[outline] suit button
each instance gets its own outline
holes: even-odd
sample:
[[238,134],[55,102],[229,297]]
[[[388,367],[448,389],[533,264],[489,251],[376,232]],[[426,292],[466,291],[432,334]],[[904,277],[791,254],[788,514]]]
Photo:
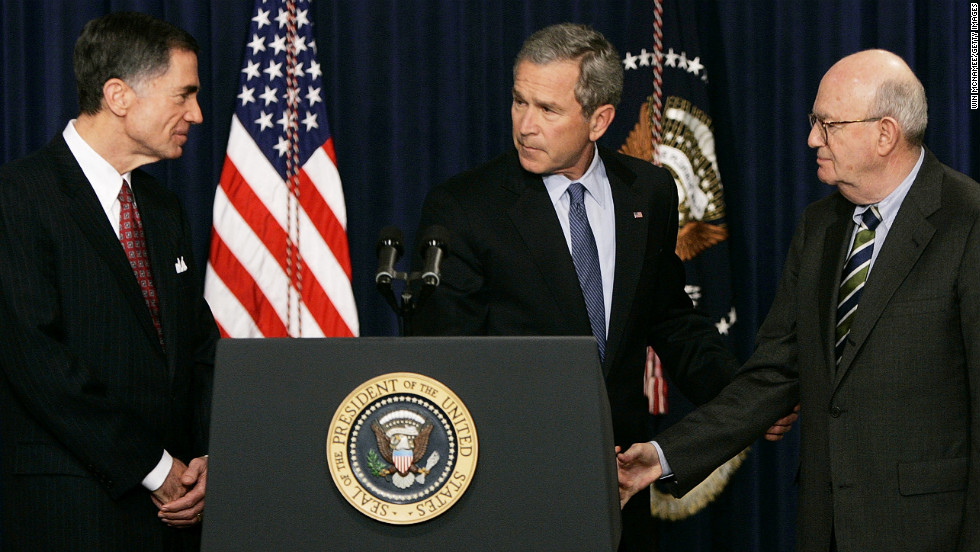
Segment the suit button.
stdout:
[[838,418],[840,417],[842,413],[842,409],[839,407],[835,406],[831,408],[830,413],[833,418]]

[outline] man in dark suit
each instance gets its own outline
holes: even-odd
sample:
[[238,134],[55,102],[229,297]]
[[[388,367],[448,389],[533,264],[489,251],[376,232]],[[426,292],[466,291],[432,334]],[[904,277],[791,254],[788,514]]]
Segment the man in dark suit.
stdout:
[[187,32],[143,14],[116,13],[88,22],[75,46],[75,67],[81,114],[41,151],[0,168],[0,423],[3,550],[189,550],[197,547],[207,474],[206,440],[216,326],[201,294],[191,252],[189,226],[175,195],[137,168],[153,161],[180,157],[190,125],[203,121],[198,103],[197,44]]
[[[819,178],[838,190],[807,208],[795,234],[775,301],[758,335],[756,352],[721,395],[656,438],[672,476],[664,481],[674,494],[683,494],[712,469],[758,435],[768,418],[800,400],[802,404],[797,547],[803,551],[980,551],[980,184],[940,163],[922,144],[927,119],[924,87],[899,57],[878,49],[846,56],[824,75],[814,103],[808,145],[816,150]],[[620,455],[621,499],[661,475],[661,457],[651,443],[643,443]]]
[[[646,347],[652,344],[686,396],[699,403],[711,398],[729,379],[737,364],[709,320],[694,310],[685,290],[684,268],[674,251],[678,228],[677,189],[666,169],[595,146],[614,118],[623,80],[618,54],[602,35],[583,25],[561,24],[538,31],[526,41],[515,62],[512,113],[514,149],[431,190],[424,205],[419,229],[439,224],[450,230],[449,254],[441,266],[441,284],[422,305],[412,321],[411,333],[423,335],[595,335],[612,411],[615,440],[621,446],[646,437],[646,399],[641,391]],[[624,510],[621,550],[656,550],[656,533],[648,504],[636,502]],[[560,368],[555,375],[555,385],[562,385]]]

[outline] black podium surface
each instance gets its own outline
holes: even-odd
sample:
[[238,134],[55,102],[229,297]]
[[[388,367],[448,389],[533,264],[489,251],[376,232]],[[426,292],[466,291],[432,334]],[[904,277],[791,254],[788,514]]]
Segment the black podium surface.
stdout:
[[[526,550],[599,551],[616,549],[620,525],[613,442],[608,402],[592,338],[586,337],[481,338],[399,338],[222,340],[218,347],[212,417],[209,468],[203,547],[205,551],[330,550]],[[439,516],[413,525],[394,525],[369,518],[350,505],[332,481],[325,450],[332,417],[350,392],[371,378],[394,372],[414,372],[439,381],[456,394],[470,412],[479,438],[479,456],[471,484],[459,500]]]

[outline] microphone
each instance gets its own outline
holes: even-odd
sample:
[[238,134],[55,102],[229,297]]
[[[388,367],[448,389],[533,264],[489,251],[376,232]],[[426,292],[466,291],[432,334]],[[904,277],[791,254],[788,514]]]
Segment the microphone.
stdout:
[[443,257],[448,254],[449,231],[440,225],[432,225],[423,232],[419,249],[419,253],[424,259],[424,267],[420,278],[424,286],[432,288],[438,286],[440,282],[440,265]]
[[388,226],[380,230],[376,247],[376,251],[378,259],[378,266],[376,274],[376,284],[379,286],[391,286],[392,281],[396,276],[394,266],[403,253],[403,236],[401,230],[394,226]]

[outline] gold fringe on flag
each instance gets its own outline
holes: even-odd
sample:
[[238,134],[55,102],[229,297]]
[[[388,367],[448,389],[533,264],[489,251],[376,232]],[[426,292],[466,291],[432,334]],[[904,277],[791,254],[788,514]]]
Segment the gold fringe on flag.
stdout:
[[661,492],[651,485],[650,501],[651,515],[657,518],[672,521],[684,519],[698,512],[720,495],[729,481],[731,476],[741,465],[751,449],[746,449],[712,472],[703,482],[679,499]]

